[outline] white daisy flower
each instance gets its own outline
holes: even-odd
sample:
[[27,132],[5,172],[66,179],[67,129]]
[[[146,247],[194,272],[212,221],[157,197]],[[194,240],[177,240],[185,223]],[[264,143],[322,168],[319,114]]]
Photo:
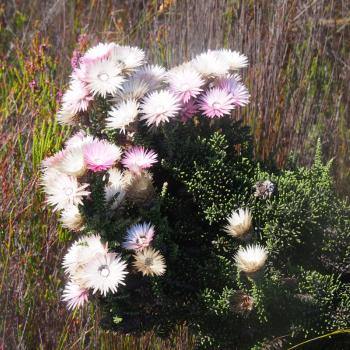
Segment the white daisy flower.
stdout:
[[108,112],[109,116],[106,120],[106,129],[120,129],[120,132],[126,133],[125,128],[130,124],[135,121],[139,111],[138,112],[139,104],[134,100],[127,100],[122,102],[116,107],[112,107],[112,110]]
[[75,76],[73,75],[72,79],[71,79],[69,87],[62,97],[62,103],[68,105],[75,114],[81,111],[86,111],[90,102],[94,98],[90,94],[85,84]]
[[164,274],[166,270],[166,266],[164,258],[160,253],[152,248],[146,248],[142,250],[137,252],[134,256],[135,260],[132,265],[140,272],[144,275],[152,276],[156,275],[159,276]]
[[72,126],[75,125],[76,121],[76,113],[74,113],[70,105],[66,103],[63,103],[57,113],[56,118],[59,124],[64,125],[68,125]]
[[[43,170],[40,181],[41,184],[44,188],[44,192],[46,186],[50,186],[51,183],[57,181],[55,180],[63,174],[55,168],[56,164],[51,166],[53,166],[54,167],[43,168]],[[63,153],[62,158],[64,154],[65,153]],[[61,161],[61,159],[58,160]]]
[[86,111],[89,105],[93,98],[90,93],[85,84],[81,81],[74,75],[70,83],[69,87],[62,97],[62,104],[60,109],[57,115],[57,119],[59,123],[69,125],[74,125],[75,121],[75,115],[80,112]]
[[95,140],[94,139],[91,135],[87,135],[84,131],[79,131],[71,137],[65,142],[65,147],[68,148],[82,147],[83,145],[91,143]]
[[232,70],[237,70],[241,68],[246,67],[248,64],[248,57],[236,51],[234,51],[227,49],[222,49],[220,50],[216,50],[215,52],[218,56],[221,61],[221,59],[224,61],[229,65],[229,69]]
[[79,184],[76,178],[72,176],[67,175],[57,171],[57,172],[50,171],[45,173],[43,177],[44,190],[47,196],[46,200],[48,204],[54,207],[54,210],[60,210],[70,205],[75,205],[82,204],[83,197],[91,193],[85,189],[90,185],[86,184]]
[[85,285],[89,288],[92,288],[95,294],[98,290],[105,297],[110,290],[113,293],[117,292],[118,285],[125,285],[124,280],[127,273],[126,268],[126,263],[118,256],[114,253],[108,253],[106,254],[97,254],[84,268],[84,270],[81,275]]
[[100,235],[94,235],[90,236],[84,236],[79,239],[73,243],[64,257],[62,266],[63,265],[66,273],[70,275],[72,279],[76,280],[80,280],[81,274],[83,270],[85,265],[89,263],[97,254],[107,254],[108,252],[107,244],[102,244]]
[[78,177],[82,176],[85,172],[86,170],[86,166],[83,152],[82,147],[71,147],[65,151],[63,158],[59,163],[57,167],[58,170],[65,174],[74,176]]
[[66,207],[61,213],[59,220],[62,224],[62,226],[71,230],[75,231],[79,231],[82,227],[83,222],[83,218],[77,206],[73,205],[69,205],[71,206]]
[[227,219],[228,223],[224,228],[225,232],[226,232],[233,237],[242,239],[246,237],[248,233],[249,234],[252,227],[252,217],[251,213],[249,209],[241,209],[241,208],[237,210],[239,211],[233,211],[229,217]]
[[146,96],[142,105],[141,106],[141,110],[143,115],[140,119],[146,121],[147,126],[159,126],[161,123],[168,122],[168,120],[175,117],[180,108],[179,99],[175,95],[170,92],[165,90],[155,91]]
[[52,168],[56,169],[64,157],[66,152],[66,150],[64,149],[57,152],[53,155],[45,158],[41,163],[41,168],[43,169],[44,173],[50,169]]
[[124,198],[126,194],[127,185],[125,180],[124,175],[121,171],[115,168],[112,168],[108,170],[109,177],[109,181],[104,190],[105,190],[105,198],[106,202],[110,202],[113,198],[115,200],[114,201],[111,207],[111,209],[115,209],[120,205]]
[[82,63],[90,63],[98,60],[102,60],[110,57],[114,48],[116,47],[116,43],[98,43],[97,45],[88,49],[81,59]]
[[189,69],[187,68],[168,74],[167,79],[169,86],[170,90],[174,92],[182,101],[183,103],[187,103],[192,97],[194,98],[199,95],[202,90],[201,88],[205,82],[197,72],[192,68]]
[[155,192],[152,175],[149,171],[142,171],[141,174],[135,174],[130,171],[124,171],[124,180],[126,184],[126,195],[128,199],[135,203],[144,203],[150,200],[153,196]]
[[118,63],[122,68],[125,73],[130,73],[138,67],[142,65],[144,61],[145,55],[144,51],[137,47],[124,46],[116,45],[113,50],[112,55],[112,59]]
[[199,109],[203,111],[203,114],[210,118],[220,118],[226,115],[230,115],[232,110],[235,108],[234,102],[232,94],[228,91],[224,89],[217,88],[213,88],[206,91],[206,93],[201,96],[198,101]]
[[147,65],[136,71],[134,76],[136,80],[137,79],[144,81],[148,86],[150,90],[154,90],[160,87],[161,85],[164,81],[166,77],[166,71],[164,67],[157,65]]
[[148,84],[143,80],[132,76],[122,84],[122,89],[117,91],[117,93],[115,97],[115,101],[118,103],[122,100],[132,99],[130,100],[139,100],[142,98],[149,92],[150,88]]
[[176,74],[177,72],[181,72],[185,70],[191,70],[191,71],[195,70],[194,66],[192,61],[187,61],[189,62],[185,62],[168,70],[166,76]]
[[249,245],[245,247],[240,247],[234,258],[236,266],[237,266],[238,270],[242,271],[248,274],[253,274],[257,272],[263,268],[267,259],[267,252],[265,248],[258,244],[253,245]]
[[115,95],[117,91],[121,88],[124,78],[121,74],[122,70],[119,64],[115,61],[111,59],[107,59],[105,60],[97,61],[86,66],[82,74],[82,79],[87,83],[87,87],[92,94],[94,95],[98,94],[105,98],[107,94]]
[[206,77],[213,77],[222,76],[228,73],[230,67],[226,59],[221,58],[215,51],[210,50],[197,56],[192,60],[192,64],[195,70],[200,74]]

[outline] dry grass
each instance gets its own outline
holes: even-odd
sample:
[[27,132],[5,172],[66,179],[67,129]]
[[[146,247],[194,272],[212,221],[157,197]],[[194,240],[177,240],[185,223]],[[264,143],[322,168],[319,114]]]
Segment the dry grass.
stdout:
[[[229,0],[169,0],[165,1],[117,0],[66,1],[62,0],[33,1],[8,0],[6,6],[0,5],[0,75],[1,171],[2,187],[1,199],[2,225],[0,232],[0,293],[0,348],[11,349],[190,349],[193,342],[184,328],[180,328],[171,340],[163,341],[150,334],[138,339],[103,333],[98,328],[98,314],[91,304],[85,311],[68,314],[59,300],[62,286],[61,259],[72,236],[57,225],[55,215],[49,210],[43,208],[43,196],[38,190],[38,177],[39,163],[44,156],[57,150],[69,131],[57,126],[54,120],[57,94],[67,80],[70,57],[80,33],[87,33],[92,43],[99,39],[130,43],[144,47],[153,61],[165,64],[175,64],[207,48],[228,47],[242,51],[249,56],[251,64],[244,77],[252,93],[252,103],[244,112],[243,118],[252,126],[256,142],[256,153],[258,157],[275,159],[279,165],[285,164],[288,155],[292,150],[300,162],[308,164],[313,153],[316,138],[321,136],[327,158],[335,157],[335,172],[340,190],[349,193],[349,157],[350,131],[348,83],[350,79],[349,33],[350,29],[350,6],[348,1],[302,0],[247,1]],[[37,85],[32,89],[29,83],[34,80]]]

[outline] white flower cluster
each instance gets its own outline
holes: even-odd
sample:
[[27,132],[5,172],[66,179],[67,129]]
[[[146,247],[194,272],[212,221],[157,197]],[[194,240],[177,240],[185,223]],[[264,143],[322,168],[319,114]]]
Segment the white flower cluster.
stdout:
[[236,72],[240,69],[248,66],[248,60],[246,56],[239,53],[239,52],[226,49],[219,50],[209,50],[206,52],[198,55],[191,60],[171,69],[168,73],[167,78],[170,91],[174,92],[181,100],[181,108],[179,114],[182,121],[186,121],[199,112],[209,118],[220,118],[231,113],[237,107],[244,106],[249,103],[250,95],[247,89],[241,81],[241,77]]
[[67,302],[69,308],[81,307],[88,299],[88,290],[92,289],[94,293],[98,291],[105,296],[109,291],[116,292],[119,285],[124,284],[124,279],[127,273],[126,268],[126,263],[122,261],[120,256],[108,251],[107,245],[102,243],[99,235],[87,236],[82,237],[71,246],[64,258],[63,265],[70,280],[66,286],[63,296],[63,300]]
[[[153,180],[150,168],[158,161],[156,153],[134,143],[134,137],[140,122],[153,129],[176,118],[185,123],[199,111],[209,118],[220,117],[231,113],[232,109],[249,103],[249,94],[238,75],[232,73],[247,65],[247,58],[237,52],[229,50],[208,51],[183,64],[168,71],[159,65],[147,65],[144,52],[137,47],[123,46],[112,43],[101,43],[88,50],[74,67],[68,87],[63,96],[57,118],[60,123],[89,129],[91,122],[91,111],[103,105],[107,116],[100,128],[99,139],[81,130],[66,142],[64,149],[43,161],[42,185],[46,194],[46,202],[60,213],[60,221],[64,227],[77,232],[85,230],[87,234],[76,241],[65,256],[63,265],[70,279],[63,296],[70,308],[80,307],[88,300],[89,290],[94,293],[99,292],[104,296],[109,292],[115,293],[124,282],[128,264],[122,260],[122,250],[117,254],[109,250],[98,235],[89,236],[82,208],[84,204],[94,199],[89,182],[91,173],[103,172],[101,177],[105,180],[104,197],[109,210],[122,210],[127,200],[136,205],[149,201],[154,194]],[[166,269],[165,260],[160,252],[150,246],[156,230],[151,223],[136,223],[127,230],[124,242],[120,242],[121,248],[133,252],[129,272],[139,272],[148,276],[159,276],[164,274]],[[250,230],[251,218],[249,212],[244,211],[231,217],[225,231],[240,239]],[[108,141],[111,130],[118,130],[120,134],[115,144]]]
[[[80,131],[67,141],[64,149],[43,161],[42,166],[42,184],[47,198],[46,202],[61,213],[60,220],[64,227],[74,231],[84,230],[84,220],[79,207],[84,205],[83,199],[91,194],[88,190],[89,184],[84,182],[87,172],[105,172],[103,176],[108,176],[108,181],[105,186],[105,199],[111,210],[117,209],[126,198],[138,203],[146,200],[153,191],[152,176],[146,169],[150,168],[157,160],[157,156],[153,151],[140,147],[133,147],[126,150],[121,160],[122,153],[121,148],[106,141],[101,141]],[[81,307],[88,301],[89,289],[94,293],[98,291],[104,296],[109,292],[115,293],[119,286],[124,284],[124,279],[127,273],[127,263],[121,259],[121,255],[108,251],[107,245],[103,244],[99,235],[90,236],[86,235],[76,241],[65,255],[63,265],[69,277],[69,281],[64,291],[63,300],[67,302],[69,308]],[[164,274],[166,269],[164,257],[157,251],[150,247],[155,231],[154,226],[146,223],[131,226],[126,235],[126,240],[122,245],[124,249],[134,251],[132,267],[138,272],[151,276]],[[121,171],[117,166],[126,168]]]
[[42,176],[41,180],[46,196],[46,202],[53,207],[55,211],[58,210],[62,213],[60,219],[64,227],[76,231],[82,229],[83,221],[78,206],[83,204],[83,198],[89,196],[90,192],[88,189],[89,184],[84,182],[84,176],[88,170],[93,171],[99,171],[107,169],[113,166],[121,157],[121,148],[105,141],[99,141],[81,131],[76,134],[67,141],[64,149],[45,159],[42,163]]
[[141,119],[145,119],[148,126],[154,123],[157,125],[173,116],[179,108],[176,96],[166,90],[156,91],[164,81],[166,73],[165,68],[155,65],[145,65],[145,53],[140,49],[135,47],[123,46],[112,43],[101,43],[89,49],[80,59],[79,66],[73,71],[69,87],[63,96],[63,103],[58,115],[58,121],[63,124],[74,125],[79,118],[79,114],[87,111],[90,104],[99,96],[103,98],[112,98],[114,102],[110,109],[108,117],[105,122],[106,129],[117,129],[126,134],[126,128],[134,123],[142,111],[143,115]]
[[91,48],[81,57],[78,67],[73,70],[69,87],[63,96],[63,104],[58,113],[58,121],[63,124],[75,125],[79,120],[79,116],[87,112],[90,105],[99,96],[113,102],[109,111],[104,125],[106,129],[117,130],[125,134],[133,131],[136,123],[142,121],[148,126],[153,128],[177,118],[186,121],[196,114],[200,109],[208,118],[221,117],[230,113],[234,108],[246,105],[249,101],[250,96],[240,77],[232,73],[248,65],[247,57],[235,51],[225,49],[221,50],[210,50],[197,56],[190,61],[167,71],[162,67],[157,65],[146,65],[144,52],[137,47],[122,46],[112,43],[101,43]]
[[[42,176],[41,180],[46,197],[46,202],[53,207],[54,211],[60,211],[60,221],[64,227],[74,231],[80,231],[84,229],[84,219],[80,209],[84,204],[84,197],[90,197],[88,178],[89,172],[104,172],[103,176],[108,176],[104,190],[105,199],[111,210],[117,209],[127,197],[135,203],[144,202],[153,192],[152,176],[148,170],[157,160],[157,155],[152,151],[139,146],[129,147],[123,151],[121,147],[107,141],[98,139],[88,135],[84,131],[80,131],[66,141],[64,149],[45,159],[42,163]],[[63,265],[69,278],[63,294],[63,300],[67,302],[68,308],[82,307],[88,300],[90,290],[94,293],[98,292],[105,296],[108,292],[115,293],[124,282],[127,271],[127,262],[122,260],[122,256],[108,250],[107,245],[102,243],[100,236],[96,235],[91,236],[85,235],[76,241],[65,255]],[[165,273],[166,268],[163,256],[157,251],[150,247],[154,234],[154,226],[145,223],[141,225],[133,225],[126,234],[126,241],[122,244],[125,249],[134,251],[133,263],[129,266],[144,275],[159,276]]]

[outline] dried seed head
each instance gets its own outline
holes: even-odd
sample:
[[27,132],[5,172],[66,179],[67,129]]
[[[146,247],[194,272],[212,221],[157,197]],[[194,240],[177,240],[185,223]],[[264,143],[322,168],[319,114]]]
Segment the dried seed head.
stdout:
[[231,310],[236,313],[246,314],[252,311],[254,307],[254,300],[252,297],[240,290],[239,290],[231,297],[230,304]]
[[255,190],[254,195],[259,198],[262,199],[266,199],[271,198],[271,197],[274,193],[276,188],[274,182],[273,184],[270,180],[266,180],[264,181],[258,181],[253,188]]

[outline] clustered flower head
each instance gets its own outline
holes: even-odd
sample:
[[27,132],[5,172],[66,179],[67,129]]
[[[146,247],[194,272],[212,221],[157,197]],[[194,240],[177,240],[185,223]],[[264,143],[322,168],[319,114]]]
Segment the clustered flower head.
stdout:
[[121,151],[119,147],[106,141],[102,140],[103,141],[97,140],[83,146],[84,159],[86,163],[86,167],[91,171],[96,172],[106,170],[110,168],[114,165],[116,161],[120,159],[121,155]]
[[[134,208],[142,207],[144,212],[157,194],[153,182],[152,167],[161,160],[151,147],[138,144],[138,133],[142,128],[154,130],[174,121],[186,122],[199,113],[210,119],[230,117],[232,111],[249,103],[250,96],[236,71],[248,65],[247,57],[233,50],[210,50],[195,57],[190,61],[168,71],[159,65],[147,64],[145,53],[140,48],[110,43],[100,43],[84,52],[75,53],[72,73],[68,86],[61,99],[57,117],[59,123],[82,128],[66,141],[63,149],[43,161],[41,182],[49,205],[60,214],[59,220],[64,228],[83,235],[72,244],[63,260],[63,266],[68,277],[68,282],[63,292],[63,298],[69,309],[83,306],[88,300],[90,293],[100,293],[103,297],[110,293],[117,293],[127,282],[127,273],[150,277],[161,276],[166,272],[165,257],[156,249],[158,242],[155,225],[139,217],[126,228],[123,240],[111,249],[103,242],[104,237],[90,232],[86,206],[94,201],[97,195],[108,215],[123,215],[130,202]],[[233,237],[242,239],[248,236],[252,225],[252,217],[249,209],[240,209],[229,217],[225,230]],[[246,272],[260,269],[265,261],[258,247],[249,247],[249,253],[239,250],[235,259],[238,268]],[[96,187],[96,181],[103,185]]]
[[147,248],[137,252],[134,256],[135,260],[133,264],[137,271],[141,272],[145,277],[145,275],[152,276],[159,276],[164,274],[166,269],[164,258],[160,253],[152,248]]
[[139,112],[138,108],[140,107],[136,99],[126,99],[119,104],[113,107],[109,112],[109,117],[105,120],[107,121],[106,126],[109,129],[119,129],[122,133],[126,134],[126,128],[135,121]]
[[227,219],[228,223],[224,228],[225,231],[230,235],[235,238],[244,239],[249,233],[252,227],[252,217],[251,213],[249,209],[244,209],[240,208],[237,212],[233,211],[229,217]]
[[126,151],[123,159],[122,164],[131,171],[137,174],[141,174],[142,170],[150,168],[153,164],[157,162],[157,157],[156,153],[151,150],[147,150],[141,146],[136,146]]
[[252,244],[245,247],[240,247],[238,251],[235,256],[235,262],[237,267],[239,271],[242,271],[249,275],[253,276],[253,274],[261,270],[265,264],[267,257],[267,252],[265,248],[258,244]]
[[252,311],[254,307],[254,298],[240,290],[237,290],[232,296],[230,302],[230,306],[232,311],[236,313],[245,314],[246,314]]
[[[121,161],[122,151],[120,147],[105,140],[100,140],[80,131],[66,141],[64,149],[43,161],[41,182],[49,205],[56,211],[60,211],[60,221],[63,227],[78,233],[84,229],[84,218],[81,208],[90,194],[90,184],[86,182],[88,173],[100,173],[105,182],[104,194],[105,200],[111,210],[117,209],[127,197],[136,203],[142,202],[153,193],[152,177],[147,171],[157,160],[157,154],[150,149],[140,146],[135,146],[124,150],[123,161]],[[74,242],[63,259],[63,266],[68,277],[68,282],[64,290],[62,299],[66,302],[69,309],[81,307],[88,301],[90,292],[94,294],[98,292],[104,297],[109,293],[116,293],[125,282],[125,278],[128,272],[128,262],[122,258],[122,252],[109,251],[107,245],[103,243],[99,235],[84,235]],[[127,230],[126,237],[123,247],[124,251],[134,250],[137,254],[151,245],[155,232],[155,228],[151,223],[134,224]],[[159,251],[152,250],[154,257],[154,265],[148,266],[147,271],[139,270],[144,275],[160,275],[165,272],[165,261]],[[136,255],[133,259],[137,261]],[[129,265],[134,266],[135,262]]]
[[41,181],[46,197],[46,202],[56,210],[62,211],[60,219],[65,227],[77,231],[83,222],[79,212],[79,205],[83,205],[83,200],[90,195],[89,184],[84,182],[83,178],[87,171],[97,172],[111,168],[121,157],[121,151],[119,147],[106,141],[100,141],[82,132],[79,132],[66,141],[65,148],[52,156],[43,160],[42,165],[42,176]]
[[154,233],[154,226],[148,223],[144,223],[142,224],[136,224],[130,227],[127,232],[127,236],[123,246],[125,249],[138,251],[148,247],[153,239]]
[[271,198],[274,193],[276,189],[276,187],[274,183],[269,180],[264,180],[266,181],[258,181],[253,187],[254,191],[255,190],[254,194],[256,198],[257,197],[263,199],[267,199]]
[[105,196],[106,203],[110,203],[112,209],[116,209],[123,201],[126,194],[128,184],[124,173],[118,169],[114,168],[108,169],[108,182],[104,188]]
[[147,126],[159,126],[159,125],[169,121],[170,119],[175,118],[180,108],[180,102],[178,97],[173,93],[164,89],[159,91],[155,91],[146,96],[142,105],[141,106],[142,115],[141,120],[145,120]]

